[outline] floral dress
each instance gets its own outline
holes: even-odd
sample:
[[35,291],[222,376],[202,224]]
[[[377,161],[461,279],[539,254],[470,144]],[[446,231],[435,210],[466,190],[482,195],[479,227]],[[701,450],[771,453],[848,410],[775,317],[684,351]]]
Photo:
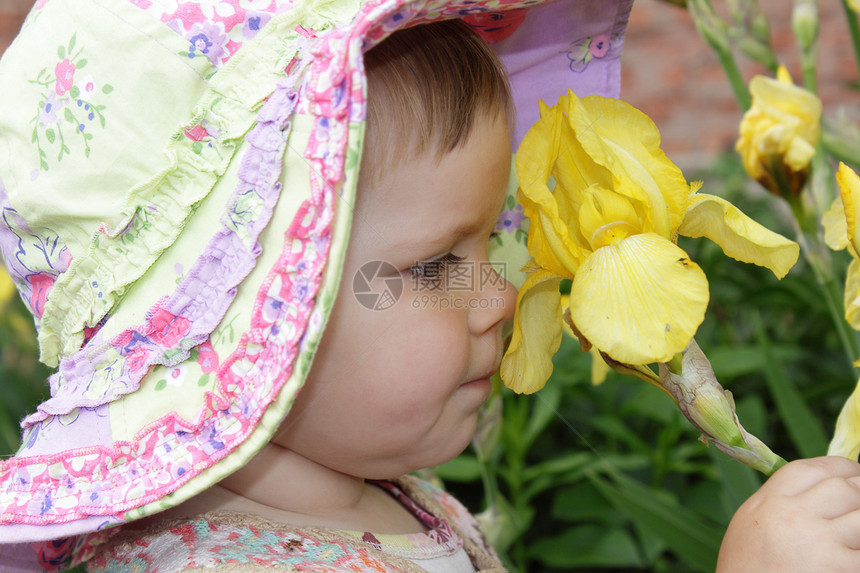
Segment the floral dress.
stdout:
[[266,520],[250,514],[222,511],[209,513],[193,518],[157,522],[144,528],[129,526],[121,528],[106,541],[86,551],[95,555],[79,554],[78,559],[88,559],[87,566],[89,572],[110,572],[163,573],[217,568],[221,571],[359,571],[416,573],[421,572],[500,572],[505,570],[468,511],[451,496],[425,481],[412,477],[405,477],[391,482],[373,482],[388,492],[426,526],[426,532],[406,535],[382,535],[369,532],[351,532],[322,528],[296,528]]

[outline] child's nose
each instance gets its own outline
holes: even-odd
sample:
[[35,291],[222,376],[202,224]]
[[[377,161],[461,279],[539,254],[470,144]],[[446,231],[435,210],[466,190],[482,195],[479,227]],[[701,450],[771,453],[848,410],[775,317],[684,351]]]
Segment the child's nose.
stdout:
[[469,326],[471,331],[476,334],[480,334],[497,327],[513,318],[516,304],[517,290],[512,284],[500,276],[500,283],[492,288],[482,288],[476,293],[469,314]]

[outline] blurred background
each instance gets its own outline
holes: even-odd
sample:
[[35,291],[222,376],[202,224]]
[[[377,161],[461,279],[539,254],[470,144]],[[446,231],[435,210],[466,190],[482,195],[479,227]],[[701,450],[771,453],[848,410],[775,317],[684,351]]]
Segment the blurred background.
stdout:
[[[503,393],[504,420],[487,451],[469,451],[437,471],[448,487],[476,512],[487,509],[486,521],[511,570],[552,573],[564,571],[657,572],[713,571],[720,540],[732,513],[763,481],[762,476],[698,442],[696,432],[663,394],[640,381],[611,373],[605,383],[592,386],[590,358],[566,337],[556,358],[556,371],[545,389],[532,398]],[[696,338],[711,360],[720,382],[734,393],[743,425],[788,460],[824,454],[838,411],[858,378],[843,352],[815,280],[803,260],[780,282],[769,271],[727,259],[713,243],[681,240],[681,245],[708,275],[712,295],[707,316]],[[793,238],[789,207],[748,179],[733,148],[742,114],[716,57],[700,37],[686,9],[668,0],[635,0],[622,57],[622,98],[651,116],[661,130],[665,153],[684,170],[688,180],[703,179],[703,191],[725,197],[762,224]],[[46,396],[48,371],[37,363],[34,328],[6,276],[0,271],[0,454],[8,455],[18,447],[17,421]],[[820,0],[819,92],[827,116],[857,125],[860,113],[856,66],[840,0]],[[774,50],[798,82],[801,77],[788,0],[758,0],[770,22]],[[13,40],[33,0],[0,0],[0,54]],[[766,70],[741,58],[741,70],[746,80]],[[834,260],[844,268],[848,255],[834,252]],[[497,492],[488,508],[485,491]],[[713,0],[718,13],[723,2]]]

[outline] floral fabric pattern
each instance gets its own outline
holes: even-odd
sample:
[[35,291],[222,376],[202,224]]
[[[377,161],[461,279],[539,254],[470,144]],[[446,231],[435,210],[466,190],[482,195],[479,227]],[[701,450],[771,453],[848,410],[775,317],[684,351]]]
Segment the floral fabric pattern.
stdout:
[[9,205],[5,189],[0,180],[0,251],[19,292],[33,315],[37,320],[42,317],[46,301],[57,277],[68,269],[72,259],[70,251],[62,244],[57,234],[39,234],[34,232],[16,210]]
[[586,37],[572,43],[566,53],[569,63],[570,71],[580,73],[584,71],[592,60],[597,59],[602,59],[608,56],[614,45],[618,43],[619,35],[616,33],[614,38],[610,33],[603,33],[590,37]]
[[[33,120],[32,140],[38,152],[40,169],[46,171],[50,168],[50,161],[60,162],[64,156],[73,154],[71,146],[83,147],[83,154],[89,158],[94,127],[104,128],[106,123],[105,115],[106,105],[101,103],[114,89],[109,83],[99,85],[93,77],[82,72],[88,62],[84,56],[84,47],[76,45],[76,37],[73,33],[67,45],[60,45],[57,49],[58,61],[52,69],[43,68],[31,82],[46,87],[38,105],[38,111]],[[59,150],[49,156],[45,148],[55,148]],[[77,144],[72,142],[71,137],[76,137]]]
[[189,59],[200,58],[207,58],[213,68],[219,68],[231,58],[246,40],[253,38],[269,21],[279,9],[279,2],[272,0],[172,0],[168,2],[155,2],[151,0],[128,0],[133,4],[155,16],[188,41],[187,48],[177,53],[181,56]]
[[[328,534],[331,530],[311,528],[292,528],[264,521],[244,514],[212,513],[195,518],[155,525],[148,530],[126,534],[120,529],[107,536],[99,533],[91,535],[88,543],[75,545],[65,541],[45,545],[51,563],[75,563],[87,560],[88,571],[117,571],[134,563],[140,573],[176,571],[183,567],[216,567],[220,565],[249,563],[268,566],[294,567],[299,570],[356,571],[393,572],[402,571],[385,561],[386,549],[373,533],[366,532],[352,543],[350,534]],[[487,559],[497,560],[495,553],[490,549],[467,510],[451,496],[426,482],[408,476],[393,482],[373,482],[387,491],[428,528],[427,532],[415,535],[422,538],[415,547],[458,548],[464,544],[454,529],[465,537]],[[426,508],[410,497],[408,490],[417,490],[426,495],[432,508]]]

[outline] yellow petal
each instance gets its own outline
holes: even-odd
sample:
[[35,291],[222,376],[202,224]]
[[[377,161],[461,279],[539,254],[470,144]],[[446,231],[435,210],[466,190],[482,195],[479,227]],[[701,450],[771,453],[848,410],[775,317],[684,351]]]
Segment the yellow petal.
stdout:
[[686,253],[670,241],[655,234],[650,233],[636,235],[597,250],[581,266],[574,279],[571,292],[571,314],[574,323],[587,339],[615,360],[632,365],[668,361],[687,346],[703,319],[709,298],[707,280],[701,269],[687,257]]
[[[591,357],[591,381],[593,385],[599,385],[604,382],[611,368],[602,357],[599,350],[596,346],[592,346],[588,351]],[[563,320],[562,322],[564,334],[578,341],[579,340],[576,334],[569,325],[567,321]],[[570,295],[561,295],[561,305],[563,310],[569,307]]]
[[530,231],[528,237],[528,248],[537,265],[561,276],[572,276],[584,255],[577,247],[570,235],[567,223],[560,215],[556,195],[549,189],[548,182],[561,145],[561,133],[562,113],[557,107],[549,108],[541,101],[541,118],[526,134],[515,157],[516,172],[520,188],[518,199],[530,221]]
[[847,234],[847,226],[845,214],[841,198],[837,197],[833,201],[830,208],[822,217],[822,223],[825,233],[825,243],[833,250],[837,251],[845,249],[849,244],[849,240]]
[[860,260],[853,258],[847,270],[844,298],[845,317],[847,322],[856,330],[860,330]]
[[560,345],[562,333],[562,318],[561,297],[559,290],[561,278],[543,270],[538,270],[529,276],[519,291],[511,341],[501,364],[500,375],[506,386],[518,393],[532,394],[544,386],[553,369],[552,358]]
[[579,212],[580,231],[588,242],[592,250],[625,238],[630,235],[642,232],[641,223],[630,199],[608,189],[592,186],[583,191],[584,201],[581,206]]
[[1,308],[12,299],[16,291],[13,281],[6,270],[0,265],[0,308]]
[[795,263],[799,255],[799,245],[767,229],[744,214],[736,207],[722,198],[706,194],[697,194],[693,196],[687,214],[679,230],[680,234],[694,238],[705,236],[718,244],[728,256],[741,261],[755,264],[769,268],[778,278],[782,278]]
[[614,177],[614,190],[641,202],[648,207],[648,229],[670,239],[680,223],[691,191],[680,169],[671,162],[660,148],[660,134],[653,121],[637,109],[622,101],[598,96],[590,96],[580,99],[572,99],[570,121],[584,149],[596,163],[605,167]]
[[591,355],[592,360],[591,365],[591,381],[593,385],[599,385],[604,382],[611,368],[604,360],[600,354],[600,352],[597,347],[593,346],[592,347],[589,352]]
[[842,456],[856,461],[860,452],[860,381],[857,386],[844,405],[837,419],[834,434],[828,449],[827,455]]
[[815,154],[816,148],[806,140],[800,137],[795,137],[790,141],[784,157],[785,164],[794,171],[801,171],[807,167]]
[[780,65],[777,71],[776,78],[779,82],[791,85],[795,84],[794,83],[788,70],[784,65]]
[[750,91],[753,98],[753,108],[759,110],[778,123],[795,127],[798,134],[814,145],[818,140],[820,132],[820,119],[822,108],[822,102],[816,95],[800,86],[796,86],[791,83],[773,79],[763,76],[755,76],[750,83]]
[[847,239],[853,247],[855,255],[860,254],[860,237],[857,236],[857,231],[858,211],[860,211],[860,177],[849,167],[841,162],[836,174],[836,178],[839,188],[843,206],[846,223],[846,231]]

